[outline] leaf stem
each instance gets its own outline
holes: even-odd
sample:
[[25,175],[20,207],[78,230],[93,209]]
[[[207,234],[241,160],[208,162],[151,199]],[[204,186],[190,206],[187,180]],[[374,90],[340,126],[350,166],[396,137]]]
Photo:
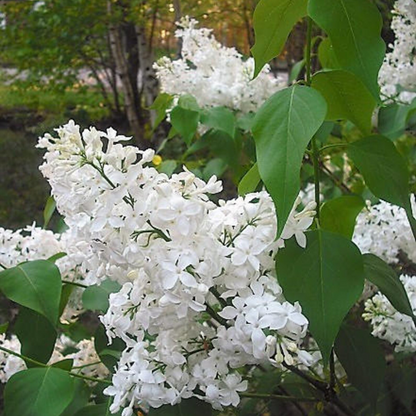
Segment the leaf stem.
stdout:
[[307,20],[307,28],[306,51],[306,55],[305,59],[306,63],[306,77],[305,81],[307,86],[311,86],[311,60],[312,38],[312,30],[313,22],[312,20],[308,15]]
[[0,262],[0,267],[5,270],[9,269],[8,268],[2,264]]
[[[16,356],[20,358],[24,361],[28,363],[31,363],[37,366],[45,368],[47,367],[51,367],[51,366],[40,362],[25,356],[14,351],[8,349],[4,347],[0,346],[0,350],[12,355]],[[111,381],[105,379],[101,379],[95,378],[90,377],[68,371],[68,374],[74,377],[94,382],[104,383],[110,385],[111,385]]]
[[227,320],[219,316],[211,306],[207,304],[205,304],[207,313],[214,319],[222,325],[226,327],[228,327]]
[[298,401],[313,402],[317,402],[321,401],[320,399],[309,397],[297,397],[285,395],[266,394],[254,393],[240,393],[241,398],[242,397],[248,398],[267,399],[271,399],[285,401],[291,401],[289,402]]
[[335,391],[336,378],[335,371],[335,365],[334,348],[332,348],[330,354],[329,366],[330,368],[330,376],[329,385],[331,389],[331,390]]
[[62,283],[65,284],[71,285],[79,287],[84,288],[84,289],[88,287],[89,286],[80,283],[68,281],[69,280],[62,280]]
[[412,214],[412,210],[410,205],[409,203],[409,207],[405,209],[407,218],[412,231],[413,236],[416,242],[416,220],[413,216]]
[[319,151],[317,147],[316,139],[314,136],[312,139],[312,156],[314,172],[315,197],[316,207],[316,218],[319,222],[320,216],[320,182],[319,159]]
[[288,365],[283,362],[282,365],[286,368],[305,380],[312,385],[318,390],[323,393],[326,401],[335,405],[341,411],[348,416],[355,416],[355,414],[345,403],[341,401],[337,395],[336,391],[332,388],[330,384],[323,382],[312,377],[305,373],[301,370],[293,366]]

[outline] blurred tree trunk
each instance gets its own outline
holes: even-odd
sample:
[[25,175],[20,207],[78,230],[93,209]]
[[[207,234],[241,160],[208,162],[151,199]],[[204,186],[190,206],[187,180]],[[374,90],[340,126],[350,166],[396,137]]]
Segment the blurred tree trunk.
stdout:
[[139,54],[139,50],[135,33],[135,28],[134,24],[126,20],[127,8],[121,1],[114,2],[109,0],[107,2],[107,8],[110,21],[109,28],[109,34],[111,49],[115,62],[116,70],[121,82],[122,89],[124,97],[124,105],[127,118],[133,135],[136,141],[141,147],[145,147],[144,136],[144,121],[141,102],[141,95],[138,88]]
[[[181,0],[173,0],[175,23],[179,22],[182,18],[182,11]],[[179,57],[180,59],[182,50],[182,45],[183,43],[181,38],[177,38],[177,51],[176,55],[178,59]]]

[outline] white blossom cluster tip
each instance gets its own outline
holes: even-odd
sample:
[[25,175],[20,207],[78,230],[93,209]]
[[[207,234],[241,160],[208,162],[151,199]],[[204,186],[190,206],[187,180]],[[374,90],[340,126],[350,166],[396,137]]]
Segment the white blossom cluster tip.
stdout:
[[[363,318],[371,323],[372,328],[372,334],[377,337],[386,340],[395,346],[395,352],[416,352],[416,327],[414,322],[411,317],[398,312],[384,295],[378,293],[365,302],[365,311],[363,314]],[[408,296],[413,312],[416,313],[416,276],[401,275],[400,277]]]
[[[0,382],[5,383],[16,373],[26,369],[26,364],[22,359],[17,356],[7,353],[0,349]],[[21,345],[16,335],[12,335],[9,340],[5,334],[0,334],[0,346],[4,348],[19,354],[21,353]]]
[[[84,254],[77,249],[77,244],[70,229],[61,234],[54,233],[36,226],[36,224],[15,231],[6,229],[0,227],[0,264],[4,267],[9,268],[14,267],[23,262],[37,260],[45,260],[61,253],[66,254],[61,258],[55,261],[64,280],[77,283],[83,282],[84,276],[80,266]],[[81,296],[82,292],[79,288],[74,287],[66,306],[60,319],[65,322],[72,321],[82,312]]]
[[224,106],[243,113],[254,111],[268,98],[276,91],[286,86],[284,82],[270,74],[268,65],[253,81],[254,69],[254,60],[250,58],[245,60],[236,49],[223,46],[212,36],[212,30],[204,28],[197,28],[198,21],[185,17],[178,23],[179,27],[175,34],[177,38],[182,38],[182,58],[175,60],[165,57],[161,58],[154,66],[162,91],[176,97],[187,94],[194,96],[201,108]]
[[[77,343],[62,334],[56,341],[54,350],[48,364],[51,365],[65,359],[73,359],[73,365],[72,372],[95,378],[103,378],[107,377],[109,372],[107,368],[101,363],[94,346],[94,339],[85,339]],[[0,382],[5,383],[15,374],[27,368],[24,360],[17,356],[0,350]],[[12,335],[9,340],[5,334],[0,334],[0,346],[4,348],[19,354],[21,353],[21,344],[16,335]],[[65,355],[65,350],[70,347],[76,351]]]
[[381,90],[386,96],[396,98],[403,102],[410,103],[416,96],[416,56],[414,50],[416,43],[416,2],[413,0],[397,0],[394,6],[393,12],[394,14],[391,27],[395,35],[394,45],[390,45],[391,51],[387,53],[379,75],[379,82],[381,86]]
[[[411,261],[416,263],[416,244],[410,227],[404,209],[383,201],[381,201],[377,204],[372,206],[368,203],[367,209],[358,216],[353,238],[354,243],[359,247],[362,253],[371,253],[376,255],[388,263],[393,264],[397,263],[399,253],[403,252]],[[412,200],[413,215],[416,216],[416,207],[414,194]]]
[[48,135],[40,140],[40,146],[48,149],[41,170],[49,180],[58,207],[87,253],[82,264],[90,281],[102,281],[106,276],[122,284],[121,291],[110,295],[108,312],[101,318],[109,339],[121,338],[126,344],[110,386],[105,393],[114,397],[111,409],[114,413],[124,407],[123,416],[130,416],[135,405],[157,407],[195,396],[210,403],[216,408],[239,404],[239,392],[247,390],[247,381],[239,368],[268,362],[279,367],[280,363],[308,365],[312,357],[299,347],[308,325],[299,304],[291,304],[284,299],[276,278],[274,261],[277,250],[284,245],[284,239],[294,236],[302,246],[306,243],[304,233],[313,221],[315,203],[309,203],[301,213],[293,209],[282,238],[276,241],[276,220],[273,202],[266,191],[214,204],[207,195],[221,191],[222,184],[213,177],[206,183],[187,170],[169,177],[147,165],[153,158],[153,150],[141,151],[130,146],[123,146],[117,142],[124,139],[110,129],[105,133],[92,128],[81,133],[74,122],[58,129],[58,139]]

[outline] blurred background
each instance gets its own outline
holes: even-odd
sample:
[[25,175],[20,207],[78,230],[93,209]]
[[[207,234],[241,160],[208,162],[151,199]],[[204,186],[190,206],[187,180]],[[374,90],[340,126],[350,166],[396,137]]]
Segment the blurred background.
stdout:
[[[38,171],[43,152],[35,148],[39,136],[72,119],[83,127],[94,125],[101,129],[113,126],[119,133],[134,136],[136,143],[143,148],[154,147],[168,134],[169,128],[162,123],[154,132],[152,126],[152,113],[149,108],[160,91],[152,64],[162,56],[179,57],[181,53],[181,42],[175,37],[176,23],[184,16],[190,16],[200,21],[200,27],[211,28],[218,41],[248,56],[254,41],[252,21],[257,0],[48,0],[42,1],[0,0],[0,226],[13,229],[25,226],[35,220],[41,225],[44,206],[49,194],[48,185]],[[306,27],[300,22],[291,35],[281,56],[271,63],[272,72],[289,72],[295,63],[302,59]],[[394,41],[390,26],[393,0],[374,0],[383,15],[383,37],[388,45]]]

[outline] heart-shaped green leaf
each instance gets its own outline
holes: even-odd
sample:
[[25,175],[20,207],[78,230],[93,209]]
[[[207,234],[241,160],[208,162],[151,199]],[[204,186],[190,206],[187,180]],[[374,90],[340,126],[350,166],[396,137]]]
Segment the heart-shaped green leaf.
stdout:
[[384,58],[385,50],[385,43],[381,37],[382,20],[381,15],[376,6],[368,0],[309,0],[308,7],[308,14],[329,36],[338,62],[341,68],[351,72],[358,76],[377,100],[379,100],[378,73]]
[[253,24],[255,33],[255,43],[251,51],[255,60],[255,77],[259,74],[265,64],[278,55],[279,55],[284,45],[289,34],[296,22],[306,15],[307,11],[307,0],[260,0],[254,12]]
[[291,302],[299,301],[302,307],[303,312],[308,319],[310,331],[320,347],[324,361],[328,361],[330,352],[344,317],[362,293],[364,281],[364,273],[362,256],[358,248],[349,240],[343,236],[320,229],[307,233],[307,245],[304,250],[292,239],[286,243],[286,247],[278,252],[276,259],[277,278],[283,289],[284,296]]
[[327,110],[326,103],[320,93],[310,87],[295,85],[289,88],[280,91],[271,96],[259,110],[256,115],[252,129],[256,144],[257,162],[260,175],[275,204],[278,217],[278,236],[280,236],[300,189],[300,171],[304,154],[310,140],[322,124],[325,118]]
[[23,263],[15,267],[5,270],[0,273],[0,289],[8,298],[21,305],[34,310],[49,319],[53,326],[57,323],[61,293],[61,279],[59,270],[52,262],[45,260],[34,261]]

